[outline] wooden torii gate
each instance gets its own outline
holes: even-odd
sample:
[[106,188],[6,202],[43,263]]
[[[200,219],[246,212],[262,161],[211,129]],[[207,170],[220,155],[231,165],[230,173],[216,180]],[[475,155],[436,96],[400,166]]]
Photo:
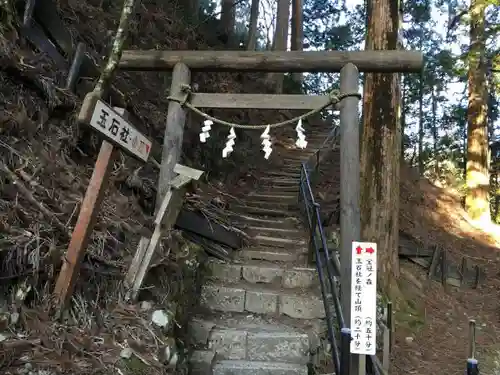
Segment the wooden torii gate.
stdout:
[[[188,51],[128,50],[124,51],[118,67],[123,70],[136,71],[174,71],[170,91],[170,98],[181,98],[186,95],[182,88],[189,87],[191,79],[191,71],[292,73],[315,72],[340,72],[340,94],[357,92],[359,85],[359,72],[374,73],[420,73],[424,63],[422,53],[414,51],[391,50],[377,51],[357,51],[353,52],[335,51],[321,52],[315,51],[267,52],[215,51]],[[351,243],[360,239],[360,170],[359,147],[360,135],[358,106],[359,98],[355,96],[349,96],[341,99],[340,110],[341,190],[341,247],[340,252],[341,274],[341,303],[345,321],[351,322]],[[193,93],[189,96],[189,106],[197,108],[268,109],[312,110],[331,102],[330,96]],[[174,175],[174,168],[180,157],[186,116],[186,108],[181,101],[173,101],[169,105],[163,147],[157,201],[161,201],[168,190]],[[364,373],[364,356],[352,355],[350,374]]]

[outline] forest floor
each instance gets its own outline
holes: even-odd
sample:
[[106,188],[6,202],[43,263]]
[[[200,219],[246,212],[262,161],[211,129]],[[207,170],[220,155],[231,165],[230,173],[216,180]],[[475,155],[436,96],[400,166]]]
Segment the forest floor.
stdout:
[[426,280],[425,271],[417,266],[402,262],[402,270],[410,273],[422,282],[418,286],[401,278],[401,287],[407,297],[413,300],[417,313],[409,314],[400,313],[396,315],[395,345],[393,351],[392,374],[420,374],[432,372],[439,374],[458,374],[464,372],[468,355],[468,327],[470,319],[476,320],[477,329],[477,354],[482,375],[498,374],[500,355],[500,227],[492,224],[483,229],[471,222],[462,208],[460,196],[452,190],[437,188],[427,180],[418,178],[408,169],[404,168],[402,174],[401,197],[401,230],[420,240],[426,246],[437,245],[448,251],[451,257],[459,261],[461,257],[465,256],[484,268],[486,275],[476,290],[467,287],[457,288],[449,286],[445,288],[438,282]]

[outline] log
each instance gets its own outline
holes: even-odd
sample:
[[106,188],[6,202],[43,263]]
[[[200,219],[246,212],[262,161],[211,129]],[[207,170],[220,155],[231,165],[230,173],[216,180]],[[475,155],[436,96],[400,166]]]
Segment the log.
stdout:
[[424,62],[422,53],[415,51],[390,50],[380,51],[288,51],[276,52],[232,51],[169,51],[147,50],[125,50],[118,67],[123,70],[150,71],[165,71],[172,70],[176,64],[182,63],[195,71],[233,71],[290,73],[311,72],[340,72],[343,66],[349,63],[355,64],[360,72],[385,73],[396,73],[421,72]]

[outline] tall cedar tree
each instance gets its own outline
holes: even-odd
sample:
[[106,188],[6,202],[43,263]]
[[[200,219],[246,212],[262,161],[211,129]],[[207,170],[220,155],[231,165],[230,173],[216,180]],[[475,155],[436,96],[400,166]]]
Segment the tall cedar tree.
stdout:
[[466,209],[472,219],[490,221],[489,190],[488,151],[488,116],[486,82],[485,45],[485,14],[488,1],[484,0],[472,0],[470,8],[470,39],[468,85],[468,123],[466,180],[467,184]]
[[[377,242],[379,251],[378,260],[379,267],[378,276],[381,289],[389,296],[393,296],[393,279],[399,276],[398,252],[400,159],[401,138],[399,74],[366,74],[365,78],[363,100],[363,131],[361,153],[361,227],[363,240]],[[366,50],[394,50],[398,47],[399,5],[397,0],[367,0],[367,25]]]

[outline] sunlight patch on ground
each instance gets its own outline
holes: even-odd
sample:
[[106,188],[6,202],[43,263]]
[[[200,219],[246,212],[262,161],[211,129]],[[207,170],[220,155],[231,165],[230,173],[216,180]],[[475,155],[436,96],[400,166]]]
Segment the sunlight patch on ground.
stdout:
[[491,237],[494,241],[494,245],[500,248],[500,225],[494,223],[490,220],[486,219],[473,220],[467,217],[465,218],[471,226],[477,229],[482,231]]

